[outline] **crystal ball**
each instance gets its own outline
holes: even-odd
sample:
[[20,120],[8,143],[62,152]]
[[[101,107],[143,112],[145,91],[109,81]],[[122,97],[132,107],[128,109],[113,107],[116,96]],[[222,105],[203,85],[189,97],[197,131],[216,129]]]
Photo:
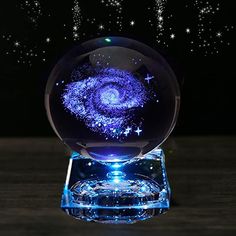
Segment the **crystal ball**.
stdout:
[[180,97],[178,84],[175,76],[169,65],[158,52],[146,45],[135,40],[122,37],[104,37],[91,40],[76,46],[70,51],[56,64],[51,73],[46,88],[45,101],[48,118],[55,132],[63,142],[76,152],[86,157],[105,162],[122,162],[140,157],[157,147],[167,138],[175,125],[179,108]]

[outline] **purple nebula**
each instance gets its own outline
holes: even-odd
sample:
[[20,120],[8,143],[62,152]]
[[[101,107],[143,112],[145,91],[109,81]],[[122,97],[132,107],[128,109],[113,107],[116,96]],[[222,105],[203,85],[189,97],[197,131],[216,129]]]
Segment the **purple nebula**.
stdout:
[[73,82],[66,85],[62,98],[62,102],[66,110],[67,110],[78,119],[84,121],[85,125],[93,131],[105,135],[106,139],[111,138],[122,138],[132,134],[137,135],[136,129],[140,130],[142,124],[141,120],[137,122],[137,117],[135,117],[135,112],[138,108],[142,108],[149,98],[146,88],[139,79],[129,72],[113,68],[96,68],[87,67],[73,71],[72,76]]

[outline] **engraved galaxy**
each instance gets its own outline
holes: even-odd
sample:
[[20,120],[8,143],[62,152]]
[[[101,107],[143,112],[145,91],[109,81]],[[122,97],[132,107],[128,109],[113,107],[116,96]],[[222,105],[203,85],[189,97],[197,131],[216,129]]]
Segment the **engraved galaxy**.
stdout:
[[[95,132],[105,135],[106,139],[111,138],[121,139],[132,134],[138,136],[140,136],[142,132],[142,119],[138,120],[135,116],[135,112],[143,107],[151,98],[145,85],[132,74],[126,71],[114,68],[102,68],[98,67],[94,68],[90,66],[85,66],[81,68],[74,70],[72,74],[73,80],[74,81],[66,85],[62,98],[62,102],[66,110],[67,110],[78,119],[82,120],[88,128]],[[89,75],[85,79],[85,75]]]

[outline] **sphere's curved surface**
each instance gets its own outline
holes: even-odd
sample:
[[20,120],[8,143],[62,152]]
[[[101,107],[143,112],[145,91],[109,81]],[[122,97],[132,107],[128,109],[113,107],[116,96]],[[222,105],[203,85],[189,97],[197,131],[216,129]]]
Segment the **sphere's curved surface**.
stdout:
[[179,107],[179,88],[174,74],[169,66],[159,53],[147,46],[134,40],[120,37],[111,37],[107,38],[100,38],[88,41],[76,47],[63,57],[54,67],[47,84],[45,99],[47,112],[50,122],[56,133],[71,149],[91,158],[102,161],[126,161],[136,156],[144,154],[161,144],[169,135],[175,124]]

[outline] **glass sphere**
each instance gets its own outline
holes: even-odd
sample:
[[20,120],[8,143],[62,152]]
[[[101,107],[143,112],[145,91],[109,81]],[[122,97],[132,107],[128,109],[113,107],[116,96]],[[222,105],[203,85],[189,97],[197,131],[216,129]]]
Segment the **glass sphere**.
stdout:
[[158,52],[144,44],[131,39],[120,37],[111,37],[107,38],[99,38],[88,41],[77,46],[64,56],[55,66],[50,75],[46,89],[45,100],[48,118],[54,130],[61,140],[73,150],[84,156],[100,161],[111,162],[127,161],[135,157],[140,157],[158,146],[168,137],[176,122],[180,99],[178,83],[174,74],[169,65]]

